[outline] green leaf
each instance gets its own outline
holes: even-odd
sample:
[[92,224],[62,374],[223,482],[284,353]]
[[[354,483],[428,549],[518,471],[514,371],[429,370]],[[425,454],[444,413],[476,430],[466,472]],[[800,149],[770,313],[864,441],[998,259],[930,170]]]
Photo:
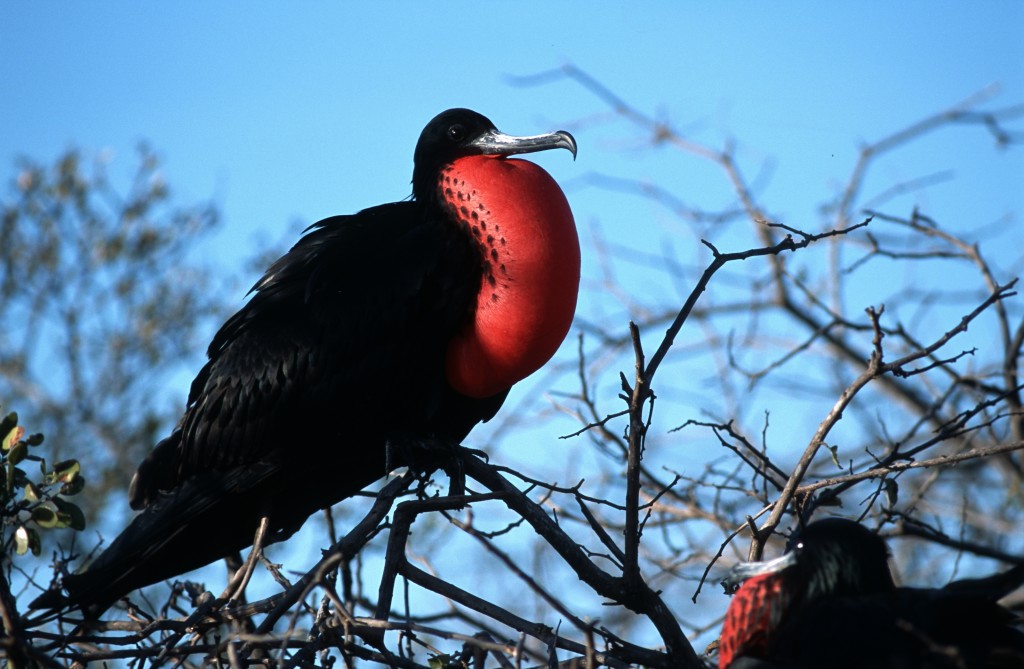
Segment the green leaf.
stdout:
[[31,502],[38,502],[41,497],[41,492],[35,484],[30,483],[25,486],[24,493],[24,499]]
[[[17,426],[18,420],[18,416],[16,412],[11,412],[0,421],[0,436],[4,437],[4,444],[6,444],[6,438],[8,434],[13,428]],[[5,450],[6,446],[4,446]]]
[[897,481],[888,478],[883,481],[883,488],[886,498],[886,502],[889,509],[893,508],[897,504],[899,489]]
[[85,479],[81,476],[76,476],[71,482],[63,484],[59,490],[59,494],[66,496],[72,496],[81,492],[85,486]]
[[25,431],[24,427],[16,426],[7,431],[2,443],[2,448],[4,451],[8,451],[14,446],[20,443]]
[[34,433],[25,438],[25,442],[30,446],[34,447],[42,444],[44,440],[44,435],[41,433]]
[[85,529],[86,525],[86,520],[84,515],[80,508],[75,504],[55,497],[52,501],[57,507],[59,511],[58,515],[63,526],[69,527],[76,531],[81,531]]
[[[26,442],[19,440],[9,449],[9,461],[12,465],[16,465],[24,460],[28,452],[28,446]],[[23,428],[19,428],[9,434],[14,434],[19,430],[23,430]],[[8,450],[5,442],[4,450]]]
[[31,516],[32,520],[40,526],[47,529],[56,527],[61,524],[56,511],[48,506],[41,505],[32,509]]
[[55,482],[70,483],[79,475],[81,468],[80,464],[77,460],[71,459],[54,464],[51,480]]
[[25,528],[28,536],[28,547],[34,556],[39,556],[41,553],[41,541],[38,532],[31,528]]
[[837,468],[841,469],[843,468],[838,458],[838,446],[832,446],[825,444],[826,448],[829,450],[833,461]]
[[15,533],[16,554],[23,555],[30,549],[30,536],[28,530],[23,526],[19,526]]
[[25,486],[30,482],[24,470],[19,467],[15,467],[13,471],[13,483],[14,487],[21,488]]

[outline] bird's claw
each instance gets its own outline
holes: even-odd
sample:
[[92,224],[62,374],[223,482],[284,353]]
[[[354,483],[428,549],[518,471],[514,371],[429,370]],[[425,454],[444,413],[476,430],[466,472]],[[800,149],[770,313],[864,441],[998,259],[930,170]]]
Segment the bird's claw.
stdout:
[[488,455],[480,450],[467,448],[442,438],[419,438],[410,436],[386,441],[386,465],[389,472],[401,466],[406,466],[423,476],[428,476],[438,469],[443,470],[450,480],[448,495],[465,495],[465,476],[463,459],[468,456],[474,456],[486,460]]

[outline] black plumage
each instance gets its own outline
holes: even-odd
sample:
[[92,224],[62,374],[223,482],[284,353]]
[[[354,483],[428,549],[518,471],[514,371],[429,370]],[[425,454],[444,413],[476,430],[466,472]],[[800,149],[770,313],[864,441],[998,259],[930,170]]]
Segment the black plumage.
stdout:
[[989,578],[958,581],[936,589],[895,586],[888,564],[888,552],[884,540],[856,522],[836,517],[810,523],[793,541],[791,551],[784,557],[767,563],[742,565],[735,572],[740,576],[752,576],[735,595],[726,618],[719,647],[721,667],[731,669],[796,669],[827,666],[837,669],[930,669],[1024,667],[1024,636],[1018,619],[997,601],[1024,582],[1024,565]]
[[132,590],[199,567],[250,545],[261,518],[269,518],[268,543],[289,537],[314,512],[349,497],[399,465],[436,466],[424,442],[458,444],[476,424],[492,417],[504,401],[508,389],[480,399],[461,395],[448,384],[444,368],[447,343],[472,315],[480,288],[482,260],[479,246],[467,229],[453,220],[438,194],[439,170],[458,157],[481,154],[503,155],[561,147],[576,152],[572,137],[563,132],[517,140],[496,132],[488,119],[470,110],[456,109],[440,114],[423,130],[414,155],[413,198],[319,221],[255,284],[249,301],[223,325],[208,348],[209,359],[192,384],[185,413],[176,428],[140,465],[129,490],[130,504],[142,512],[83,573],[66,576],[67,598],[51,590],[32,604],[37,607],[75,606],[95,615]]

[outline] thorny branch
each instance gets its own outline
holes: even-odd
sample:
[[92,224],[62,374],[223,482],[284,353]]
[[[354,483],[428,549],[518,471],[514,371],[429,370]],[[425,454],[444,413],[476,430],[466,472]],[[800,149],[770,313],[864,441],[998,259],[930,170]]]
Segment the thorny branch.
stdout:
[[[722,548],[745,527],[755,530],[749,554],[757,557],[794,500],[804,519],[817,508],[813,493],[825,489],[820,502],[837,500],[834,492],[864,481],[912,470],[931,469],[942,474],[954,463],[989,459],[1008,468],[1019,487],[1020,465],[1014,457],[1024,421],[1020,406],[1019,360],[1024,342],[1024,318],[1006,306],[1016,280],[1003,284],[976,242],[965,242],[916,210],[910,220],[871,210],[867,218],[907,227],[916,235],[938,240],[947,247],[902,250],[868,232],[872,255],[922,262],[961,258],[975,265],[988,291],[986,299],[941,336],[923,345],[900,323],[882,326],[882,309],[870,312],[867,325],[844,315],[843,288],[863,263],[841,270],[838,252],[843,239],[833,239],[828,291],[808,287],[804,277],[792,275],[777,253],[768,257],[772,303],[759,302],[756,296],[747,304],[752,315],[774,306],[791,322],[803,327],[811,335],[751,379],[780,375],[780,369],[811,357],[821,343],[832,353],[836,370],[857,370],[853,381],[846,380],[793,469],[786,473],[775,464],[778,460],[748,447],[740,463],[762,482],[786,481],[779,497],[741,523],[724,523],[721,527],[728,537]],[[564,79],[578,83],[607,105],[614,115],[647,132],[652,145],[667,145],[711,161],[723,170],[765,249],[776,243],[775,230],[787,228],[771,224],[744,178],[730,142],[721,151],[685,136],[669,123],[641,112],[573,64],[516,82],[534,86]],[[868,170],[875,159],[951,124],[973,124],[988,130],[1000,146],[1020,142],[1021,135],[1005,125],[1024,116],[1024,105],[989,111],[976,109],[994,93],[990,89],[864,147],[840,197],[829,206],[837,232],[849,225]],[[837,449],[825,442],[841,419],[860,408],[866,388],[892,397],[903,403],[911,420],[905,435],[886,439],[884,456],[871,456],[877,466],[851,463],[847,476],[808,480],[816,454],[827,445],[838,465]],[[1001,384],[963,370],[965,359],[978,353],[975,347],[944,355],[940,352],[975,320],[994,314],[1002,343]],[[611,454],[622,450],[609,427],[620,412],[602,411],[588,390],[580,398],[588,416],[580,432],[588,434]],[[660,347],[646,362],[651,371],[657,370],[710,277],[707,270],[676,317],[657,315],[646,324],[647,328],[672,320]],[[638,372],[632,389],[645,392],[629,396],[629,448],[640,442],[649,456],[649,422],[642,421],[642,412],[651,410],[635,401],[638,396],[653,403],[655,387]],[[681,204],[669,187],[639,188],[644,196],[660,201],[686,219],[707,221],[726,220]],[[733,487],[735,472],[719,483],[703,483],[722,519],[728,517],[731,508],[719,506]],[[638,351],[636,330],[645,326],[631,323],[629,339],[596,330],[598,341],[629,343]],[[667,496],[679,504],[679,517],[695,517],[685,512],[695,502],[669,486]],[[590,177],[590,184],[616,189],[638,187],[598,175]],[[665,487],[660,476],[641,462],[638,469],[646,485]],[[703,323],[730,313],[713,307],[699,314]],[[950,451],[925,460],[913,460],[916,454],[941,447]],[[935,429],[934,438],[914,439],[926,425]],[[590,388],[595,380],[580,371],[581,387]],[[732,355],[722,377],[739,369]],[[998,442],[1008,426],[1010,430],[1011,447]],[[629,484],[633,470],[627,470],[627,507],[634,487]],[[882,338],[891,338],[888,348],[891,361],[883,356]],[[962,417],[957,429],[947,429],[954,416]],[[945,386],[936,386],[936,374],[946,375]],[[769,514],[758,529],[751,519]],[[709,561],[701,581],[721,553]],[[860,342],[865,334],[872,337],[865,348]],[[977,421],[972,428],[962,429],[971,419]],[[920,180],[918,188],[935,180]],[[714,422],[731,426],[732,420]]]

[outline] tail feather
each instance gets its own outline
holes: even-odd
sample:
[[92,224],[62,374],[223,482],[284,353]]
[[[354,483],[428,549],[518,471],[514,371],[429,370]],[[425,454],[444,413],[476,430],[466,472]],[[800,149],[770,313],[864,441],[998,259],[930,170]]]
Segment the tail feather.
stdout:
[[[79,609],[89,617],[97,617],[119,599],[137,589],[198,568],[252,544],[255,529],[273,497],[275,478],[280,472],[276,465],[261,463],[226,473],[216,472],[194,476],[172,492],[162,494],[132,520],[126,529],[82,572],[64,577],[63,582],[67,595],[54,590],[47,591],[30,603],[29,609]],[[300,521],[287,527],[279,528],[274,540],[283,539],[301,525]]]

